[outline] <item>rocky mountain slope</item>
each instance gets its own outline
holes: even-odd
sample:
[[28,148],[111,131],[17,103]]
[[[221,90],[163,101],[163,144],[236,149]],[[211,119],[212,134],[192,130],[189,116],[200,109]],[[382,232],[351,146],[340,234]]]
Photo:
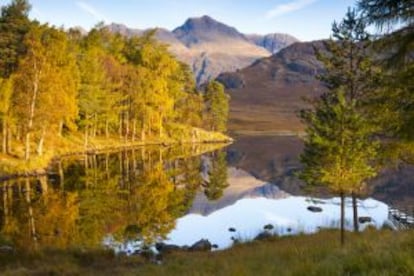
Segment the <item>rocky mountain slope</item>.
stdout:
[[292,36],[288,34],[276,33],[272,33],[274,34],[261,35],[255,34],[250,34],[245,36],[252,42],[258,46],[262,47],[266,49],[271,53],[274,54],[281,50],[282,49],[296,42],[299,42],[299,40]]
[[[169,50],[181,60],[189,65],[194,73],[197,83],[200,84],[216,77],[221,73],[226,72],[231,72],[246,67],[256,60],[267,56],[298,40],[290,36],[283,34],[271,34],[262,36],[258,35],[246,35],[241,33],[232,27],[217,21],[208,16],[203,16],[196,18],[189,18],[182,26],[178,27],[171,32],[165,29],[157,29],[156,38],[169,46]],[[121,24],[111,24],[107,26],[110,31],[120,33],[127,36],[140,35],[147,30],[133,29],[129,28]]]

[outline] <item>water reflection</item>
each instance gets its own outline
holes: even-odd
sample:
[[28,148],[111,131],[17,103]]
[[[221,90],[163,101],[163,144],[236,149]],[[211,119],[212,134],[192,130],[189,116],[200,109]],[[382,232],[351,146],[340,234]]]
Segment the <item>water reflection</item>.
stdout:
[[65,248],[72,247],[92,248],[101,246],[103,239],[109,235],[118,241],[141,240],[146,244],[164,238],[174,228],[176,219],[187,213],[197,192],[202,189],[208,198],[217,199],[223,194],[223,190],[227,185],[227,174],[226,153],[221,150],[214,150],[211,145],[196,146],[140,148],[96,155],[86,155],[58,160],[51,166],[50,175],[36,178],[24,178],[3,182],[0,191],[0,240],[11,242],[18,248],[33,249],[41,247]]

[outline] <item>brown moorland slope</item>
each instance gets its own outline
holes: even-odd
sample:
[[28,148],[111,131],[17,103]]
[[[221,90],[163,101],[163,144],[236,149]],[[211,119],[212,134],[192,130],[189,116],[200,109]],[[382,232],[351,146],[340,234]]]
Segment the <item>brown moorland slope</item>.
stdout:
[[217,79],[226,86],[226,91],[231,95],[229,129],[234,132],[242,134],[251,134],[255,132],[284,133],[301,132],[304,128],[296,115],[297,111],[307,106],[302,98],[316,96],[324,89],[321,83],[315,77],[323,71],[322,64],[315,58],[314,47],[323,48],[322,40],[313,42],[296,43],[267,58],[260,59],[248,67],[233,73],[223,73]]

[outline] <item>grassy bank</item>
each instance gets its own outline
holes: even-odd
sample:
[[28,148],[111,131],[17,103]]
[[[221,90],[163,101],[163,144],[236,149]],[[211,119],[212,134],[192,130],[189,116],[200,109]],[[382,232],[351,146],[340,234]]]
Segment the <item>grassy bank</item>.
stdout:
[[[48,145],[42,156],[35,155],[37,153],[32,153],[30,160],[26,161],[23,159],[24,153],[23,145],[15,145],[14,152],[10,155],[4,155],[0,154],[0,179],[8,175],[21,174],[21,175],[34,174],[38,174],[44,172],[51,160],[56,157],[87,152],[99,152],[103,151],[138,146],[163,144],[161,145],[192,143],[210,143],[229,142],[233,140],[230,137],[218,132],[212,132],[197,128],[190,128],[186,126],[174,125],[166,133],[163,138],[149,138],[144,141],[139,140],[133,141],[120,139],[119,136],[101,137],[89,137],[87,148],[85,146],[84,137],[81,133],[63,137],[57,137],[51,141],[52,145]],[[36,145],[32,144],[32,149],[35,149]]]
[[0,258],[0,271],[5,275],[90,275],[94,274],[111,275],[414,275],[414,231],[400,232],[369,230],[359,235],[348,234],[347,244],[342,248],[338,245],[338,231],[325,231],[314,235],[277,238],[267,241],[255,242],[239,245],[227,250],[217,252],[193,253],[188,252],[172,253],[163,257],[163,263],[159,265],[151,263],[140,256],[116,256],[112,253],[107,251],[93,251],[83,252],[79,250],[60,251],[52,250],[46,250],[36,253],[17,252],[13,253],[1,253]]

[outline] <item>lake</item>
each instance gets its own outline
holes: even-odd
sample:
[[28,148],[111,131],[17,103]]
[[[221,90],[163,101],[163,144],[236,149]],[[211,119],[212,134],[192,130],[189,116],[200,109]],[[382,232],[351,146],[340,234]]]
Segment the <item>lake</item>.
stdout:
[[[339,227],[339,200],[326,195],[319,199],[304,195],[301,191],[301,184],[295,182],[294,177],[301,142],[292,137],[261,137],[255,145],[247,138],[240,139],[232,146],[210,145],[164,146],[142,147],[114,152],[66,157],[53,162],[50,166],[48,175],[30,178],[21,178],[3,182],[0,192],[0,223],[1,239],[17,247],[32,250],[47,247],[66,249],[71,247],[94,248],[105,246],[131,254],[143,247],[150,247],[159,242],[189,247],[201,239],[208,239],[216,249],[226,248],[237,242],[253,239],[263,233],[285,235],[316,232],[323,228]],[[362,229],[370,224],[380,228],[387,220],[389,206],[379,201],[369,198],[358,202],[360,216],[369,217],[371,222],[362,224]],[[351,203],[347,202],[346,227],[352,229]],[[280,184],[280,188],[272,183]]]

